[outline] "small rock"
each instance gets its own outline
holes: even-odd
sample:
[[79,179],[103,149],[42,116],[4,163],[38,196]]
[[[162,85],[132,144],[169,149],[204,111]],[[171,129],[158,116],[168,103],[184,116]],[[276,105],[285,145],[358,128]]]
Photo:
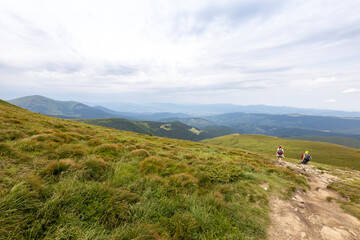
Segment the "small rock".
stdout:
[[301,232],[301,237],[304,238],[306,237],[306,233],[305,232]]
[[260,188],[261,186],[264,190],[268,190],[269,186],[269,183],[265,182],[261,184],[260,183]]
[[340,233],[326,226],[323,226],[321,230],[321,234],[324,239],[331,240],[343,240],[343,239]]
[[303,199],[299,196],[297,195],[296,194],[293,198],[293,200],[297,201],[301,203],[304,203]]
[[349,228],[347,227],[341,226],[338,228],[343,229],[347,231],[353,235],[353,236],[357,237],[358,235],[353,231]]

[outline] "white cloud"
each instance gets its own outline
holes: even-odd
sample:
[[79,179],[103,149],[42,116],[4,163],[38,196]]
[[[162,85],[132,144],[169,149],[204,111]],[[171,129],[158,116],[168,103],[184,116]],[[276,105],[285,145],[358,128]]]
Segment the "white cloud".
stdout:
[[[301,90],[316,91],[317,107],[322,107],[323,99],[335,90],[347,88],[343,93],[358,92],[360,52],[358,45],[360,38],[360,2],[356,0],[345,0],[340,3],[336,0],[302,1],[273,0],[269,2],[248,0],[237,1],[233,0],[224,1],[216,0],[185,1],[139,0],[129,1],[101,0],[81,1],[59,0],[0,1],[0,85],[14,89],[34,85],[41,88],[42,83],[48,83],[47,92],[57,92],[57,88],[78,91],[97,88],[105,94],[107,92],[145,91],[158,88],[157,94],[166,96],[166,92],[187,91],[191,93],[198,91],[224,92],[231,91],[234,95],[229,101],[239,103],[235,93],[243,95],[262,90],[273,94],[282,88],[282,99],[287,99],[287,104],[292,105],[299,103],[297,97],[289,93]],[[221,100],[203,93],[203,102]],[[265,104],[276,104],[273,96],[266,99],[261,95]],[[360,97],[353,94],[348,102],[358,102]],[[11,94],[4,89],[2,94]],[[310,96],[315,102],[315,94]]]
[[334,103],[338,101],[335,99],[329,99],[325,101],[328,103]]
[[342,93],[351,93],[360,92],[360,89],[352,88],[348,88],[350,89],[343,90]]

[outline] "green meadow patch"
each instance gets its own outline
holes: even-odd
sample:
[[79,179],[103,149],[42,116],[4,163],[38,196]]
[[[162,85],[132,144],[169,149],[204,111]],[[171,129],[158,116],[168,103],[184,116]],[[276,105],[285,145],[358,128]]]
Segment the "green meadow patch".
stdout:
[[344,167],[360,169],[360,150],[329,143],[299,140],[285,139],[262,135],[251,135],[245,134],[243,135],[236,134],[204,140],[202,142],[211,144],[243,149],[255,152],[263,153],[274,158],[275,160],[275,154],[278,147],[280,144],[285,149],[285,158],[297,159],[300,163],[302,153],[308,150],[312,157],[312,162],[330,165],[340,167]]

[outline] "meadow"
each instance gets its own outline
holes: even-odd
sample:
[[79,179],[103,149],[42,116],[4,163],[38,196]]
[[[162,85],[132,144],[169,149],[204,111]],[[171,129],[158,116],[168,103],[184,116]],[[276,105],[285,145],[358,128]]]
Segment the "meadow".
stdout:
[[351,148],[330,143],[319,142],[300,140],[286,139],[262,135],[255,135],[243,134],[244,135],[234,134],[215,138],[203,140],[202,142],[210,144],[219,145],[247,150],[266,154],[267,156],[275,158],[276,151],[279,145],[281,145],[285,152],[286,159],[301,162],[301,155],[307,150],[309,151],[312,157],[312,162],[324,164],[344,168],[353,168],[359,170],[360,168],[360,149]]
[[[269,218],[268,198],[270,194],[276,194],[286,199],[297,189],[307,190],[305,178],[286,168],[282,168],[273,164],[273,158],[243,150],[127,132],[46,116],[16,107],[4,101],[0,102],[0,239],[255,239],[266,239],[266,230],[270,223]],[[265,182],[269,184],[269,189],[265,190],[259,185]]]

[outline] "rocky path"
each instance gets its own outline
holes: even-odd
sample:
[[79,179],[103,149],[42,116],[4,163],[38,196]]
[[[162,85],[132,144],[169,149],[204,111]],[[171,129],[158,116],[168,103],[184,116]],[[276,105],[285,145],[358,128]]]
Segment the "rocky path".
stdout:
[[[335,201],[328,201],[326,197],[331,197],[342,198],[339,194],[327,188],[327,186],[330,182],[340,180],[335,176],[320,172],[318,169],[307,166],[306,173],[308,176],[308,183],[312,189],[305,192],[301,191],[295,192],[290,200],[284,200],[274,197],[270,199],[270,205],[272,212],[270,215],[272,224],[268,230],[269,239],[274,240],[296,240],[300,239],[309,240],[360,240],[360,220],[344,212]],[[289,166],[299,172],[303,171],[299,165],[291,163],[285,162],[283,164],[284,167]]]

